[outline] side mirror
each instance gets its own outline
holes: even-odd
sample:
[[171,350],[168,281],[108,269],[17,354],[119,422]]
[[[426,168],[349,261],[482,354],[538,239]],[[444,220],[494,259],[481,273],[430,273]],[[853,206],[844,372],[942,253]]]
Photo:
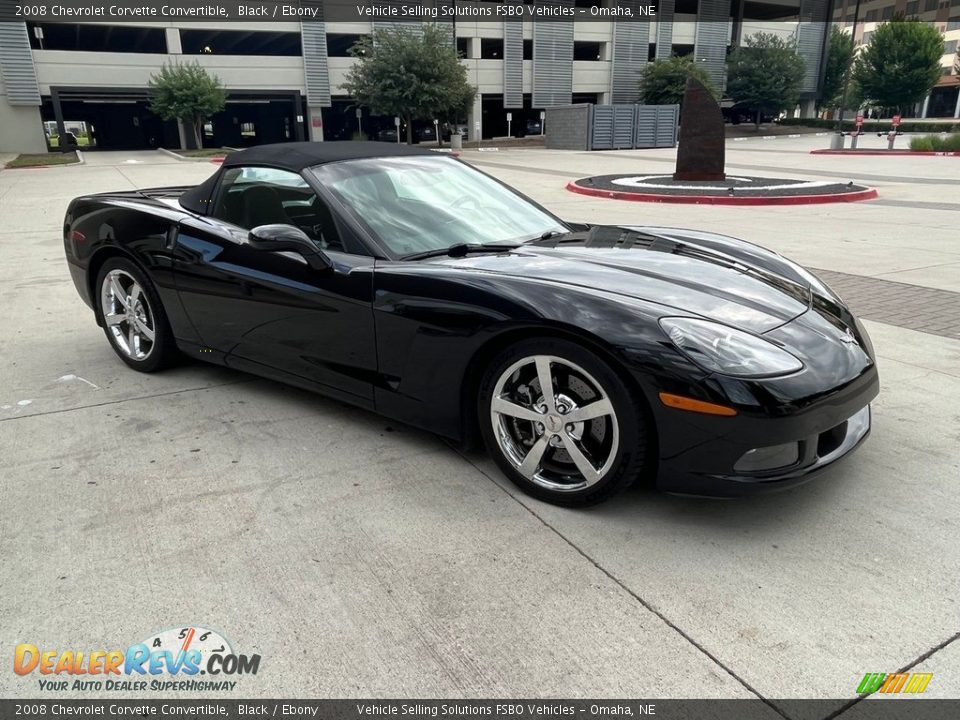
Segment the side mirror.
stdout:
[[270,252],[283,251],[291,251],[302,255],[312,269],[323,270],[331,268],[333,263],[303,231],[296,227],[288,224],[268,224],[255,227],[249,232],[248,239],[250,247],[257,250]]

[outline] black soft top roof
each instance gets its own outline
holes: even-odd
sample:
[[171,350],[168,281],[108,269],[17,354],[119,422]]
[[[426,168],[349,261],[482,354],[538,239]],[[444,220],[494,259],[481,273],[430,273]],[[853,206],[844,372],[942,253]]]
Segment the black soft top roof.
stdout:
[[264,165],[298,172],[308,167],[333,162],[356,159],[433,154],[430,150],[396,143],[377,142],[336,141],[334,142],[299,142],[262,145],[233,153],[227,157],[222,166],[226,167],[250,165]]
[[[348,160],[387,157],[434,155],[430,150],[413,146],[382,142],[337,141],[333,142],[295,142],[263,145],[232,153],[224,161],[221,167],[226,168],[241,166],[262,166],[300,172],[305,168],[328,163]],[[185,192],[180,199],[180,205],[191,212],[205,214],[218,177],[219,171],[199,185]]]

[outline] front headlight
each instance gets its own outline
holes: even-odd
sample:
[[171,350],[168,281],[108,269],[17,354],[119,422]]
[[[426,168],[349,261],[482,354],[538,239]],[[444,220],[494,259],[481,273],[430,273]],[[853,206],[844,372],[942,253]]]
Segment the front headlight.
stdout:
[[686,317],[670,317],[659,320],[661,327],[673,343],[687,358],[706,371],[744,378],[759,378],[786,375],[802,369],[803,365],[796,357],[767,340],[716,322]]

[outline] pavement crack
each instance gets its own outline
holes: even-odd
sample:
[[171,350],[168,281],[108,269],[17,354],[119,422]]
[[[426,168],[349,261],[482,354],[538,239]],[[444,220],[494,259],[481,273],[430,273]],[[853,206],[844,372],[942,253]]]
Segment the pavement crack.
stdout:
[[[944,641],[933,647],[919,656],[907,665],[897,670],[896,673],[902,673],[910,670],[922,663],[941,650],[945,648],[960,638],[960,632],[957,632]],[[851,700],[824,718],[822,720],[832,720],[853,707],[862,701],[871,696],[871,693],[866,693]]]
[[643,607],[658,618],[666,625],[715,664],[748,691],[786,720],[791,720],[790,716],[766,697],[704,646],[631,588],[611,571],[606,568],[537,512],[520,497],[498,482],[454,444],[450,444],[451,448],[480,473],[560,539]]

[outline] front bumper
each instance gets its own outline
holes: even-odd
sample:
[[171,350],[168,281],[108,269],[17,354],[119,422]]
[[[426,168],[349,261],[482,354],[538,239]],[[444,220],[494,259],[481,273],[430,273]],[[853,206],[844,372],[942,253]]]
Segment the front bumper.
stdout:
[[[658,489],[671,493],[711,497],[734,497],[787,489],[808,481],[846,457],[861,445],[869,434],[872,421],[870,403],[879,392],[879,381],[875,367],[846,387],[839,389],[800,411],[779,417],[739,417],[732,418],[698,417],[693,413],[671,410],[669,433],[681,432],[684,439],[682,448],[674,444],[674,452],[662,452],[657,482]],[[793,444],[797,447],[796,456],[790,464],[770,469],[740,472],[736,469],[739,461],[752,449]]]

